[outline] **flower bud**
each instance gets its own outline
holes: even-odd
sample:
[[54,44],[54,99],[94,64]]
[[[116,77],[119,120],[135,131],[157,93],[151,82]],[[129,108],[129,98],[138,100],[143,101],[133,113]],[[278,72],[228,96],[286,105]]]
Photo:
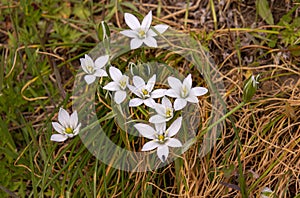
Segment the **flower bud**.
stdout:
[[110,31],[108,26],[106,22],[105,21],[101,21],[99,25],[98,26],[97,31],[98,29],[98,39],[101,41],[108,39],[110,36]]
[[261,75],[257,75],[256,77],[253,75],[249,77],[246,81],[244,85],[243,92],[243,101],[245,102],[249,102],[254,95],[257,89],[259,83],[258,80],[260,76]]

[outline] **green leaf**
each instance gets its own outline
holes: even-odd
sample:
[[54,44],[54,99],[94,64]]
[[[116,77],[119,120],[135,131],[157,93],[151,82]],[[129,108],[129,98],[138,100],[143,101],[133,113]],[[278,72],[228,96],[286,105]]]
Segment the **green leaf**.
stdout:
[[257,13],[270,25],[274,25],[274,21],[269,5],[267,0],[256,0]]

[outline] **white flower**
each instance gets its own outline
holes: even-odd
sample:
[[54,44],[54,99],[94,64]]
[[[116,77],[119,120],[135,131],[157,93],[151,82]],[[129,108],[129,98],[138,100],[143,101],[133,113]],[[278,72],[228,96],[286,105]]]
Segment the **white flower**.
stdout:
[[50,140],[53,141],[60,142],[64,141],[68,138],[71,138],[79,133],[79,129],[81,125],[81,123],[78,123],[78,118],[77,111],[74,111],[70,116],[67,111],[62,108],[60,108],[58,115],[58,121],[60,122],[52,122],[52,124],[53,128],[60,134],[54,134],[52,135]]
[[190,74],[183,80],[183,84],[179,79],[172,77],[168,77],[168,83],[171,88],[166,91],[165,95],[172,97],[177,99],[174,102],[174,107],[175,111],[183,109],[186,106],[187,102],[196,103],[198,103],[198,99],[197,96],[200,96],[205,94],[209,91],[206,88],[202,87],[196,87],[192,88],[192,81],[191,74]]
[[106,70],[101,69],[107,64],[109,57],[108,55],[101,56],[96,59],[95,62],[94,62],[90,56],[86,55],[85,54],[85,58],[80,58],[81,66],[85,73],[87,73],[88,74],[84,76],[84,78],[87,84],[90,84],[94,82],[97,76],[98,77],[107,76]]
[[135,95],[139,97],[140,98],[135,98],[130,100],[129,102],[129,106],[131,107],[135,107],[140,105],[144,103],[145,105],[149,107],[154,108],[155,104],[154,98],[159,98],[164,96],[165,89],[159,89],[155,90],[152,92],[153,89],[156,81],[156,75],[153,75],[149,80],[147,84],[145,84],[145,82],[141,77],[137,76],[133,76],[133,82],[134,86],[130,85],[128,85],[128,87]]
[[108,83],[107,85],[102,88],[107,90],[114,91],[115,91],[114,98],[115,102],[118,104],[119,104],[125,100],[126,96],[127,95],[125,90],[128,84],[128,76],[122,74],[120,70],[118,68],[110,66],[112,67],[109,68],[109,72],[113,82]]
[[149,139],[152,139],[152,141],[148,142],[142,146],[142,151],[149,151],[157,148],[157,154],[160,160],[163,162],[166,160],[169,154],[169,148],[167,147],[182,147],[182,146],[181,142],[177,139],[172,137],[177,134],[179,130],[181,127],[182,117],[179,117],[173,122],[167,130],[166,129],[166,123],[159,123],[161,124],[156,123],[155,125],[155,129],[154,129],[150,126],[146,124],[138,123],[140,124],[135,124],[134,127],[138,130],[141,135]]
[[151,117],[150,116],[149,122],[154,123],[161,123],[166,122],[173,118],[173,112],[174,110],[171,102],[167,97],[163,97],[162,100],[162,104],[155,104],[155,109],[158,114]]
[[269,188],[268,187],[264,187],[264,188],[261,192],[261,198],[270,198],[274,196],[274,192]]
[[[143,43],[150,47],[157,47],[157,42],[154,37],[154,36],[158,36],[157,35],[150,27],[152,20],[152,11],[150,11],[145,17],[142,22],[142,24],[140,24],[139,20],[133,15],[129,13],[125,13],[125,21],[127,25],[132,29],[130,30],[126,30],[119,32],[122,34],[128,37],[132,38],[130,45],[131,49],[136,49],[140,47]],[[160,24],[155,26],[154,25],[155,30],[161,34],[166,31],[168,27],[167,25]]]

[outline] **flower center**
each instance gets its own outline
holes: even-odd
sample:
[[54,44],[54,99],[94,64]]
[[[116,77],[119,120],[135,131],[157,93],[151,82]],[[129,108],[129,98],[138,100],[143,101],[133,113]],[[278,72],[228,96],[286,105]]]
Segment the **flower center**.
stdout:
[[87,69],[90,74],[92,74],[94,71],[94,67],[89,65],[90,66],[86,66]]
[[143,30],[141,28],[138,32],[139,39],[140,38],[142,39],[146,38],[146,32]]
[[172,108],[167,107],[166,109],[166,113],[164,114],[166,114],[166,118],[170,118],[173,117],[173,112]]
[[149,92],[147,89],[142,88],[141,93],[142,91],[143,97],[144,98],[150,97]]
[[65,133],[70,134],[74,133],[73,132],[73,129],[69,127],[68,126],[65,130]]
[[158,135],[158,137],[157,137],[160,142],[163,143],[165,140],[165,136],[163,135]]
[[189,92],[188,91],[187,87],[184,85],[183,84],[181,91],[181,96],[182,98],[186,98]]
[[125,89],[127,84],[127,80],[126,77],[122,76],[124,77],[119,81],[119,86],[122,87],[120,88],[124,90]]

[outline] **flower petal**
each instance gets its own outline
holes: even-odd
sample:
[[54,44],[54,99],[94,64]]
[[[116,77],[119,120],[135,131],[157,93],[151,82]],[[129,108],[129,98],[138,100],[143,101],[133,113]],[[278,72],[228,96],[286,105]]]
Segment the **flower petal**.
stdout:
[[125,21],[126,23],[132,30],[136,30],[140,28],[141,26],[139,20],[133,15],[129,13],[125,13],[124,15],[125,17]]
[[187,102],[185,99],[177,98],[174,102],[174,107],[175,111],[181,110],[182,109],[186,106]]
[[138,38],[138,35],[136,31],[130,30],[124,30],[119,33],[124,34],[122,35],[126,36],[130,38]]
[[165,93],[165,95],[173,98],[180,98],[180,94],[178,93],[179,92],[173,89],[168,89]]
[[158,35],[151,29],[150,28],[147,32],[146,36],[149,37],[153,37]]
[[171,137],[178,133],[178,132],[181,127],[182,121],[182,117],[178,117],[170,126],[167,130],[166,135],[169,137]]
[[147,106],[154,109],[156,104],[154,100],[155,99],[149,98],[143,101],[143,103]]
[[142,40],[148,47],[152,47],[156,48],[157,46],[157,42],[155,38],[150,36],[146,37],[146,38]]
[[169,154],[169,149],[167,145],[160,145],[157,149],[157,154],[159,158],[162,162],[165,162]]
[[148,81],[146,87],[146,88],[150,93],[152,91],[156,81],[156,75],[154,74]]
[[163,97],[162,100],[162,105],[166,107],[172,108],[172,104],[170,100],[166,97]]
[[133,98],[135,99],[131,99],[129,102],[129,107],[136,107],[142,104],[143,104],[143,100],[139,98]]
[[111,78],[112,78],[113,81],[118,82],[119,82],[119,81],[122,77],[122,73],[118,68],[111,66],[109,69],[109,73]]
[[201,96],[207,93],[208,91],[209,90],[203,87],[195,87],[191,89],[191,91],[194,95],[199,96]]
[[191,103],[198,103],[199,102],[197,97],[193,95],[189,95],[186,99],[185,97],[185,100]]
[[150,126],[146,124],[140,123],[136,124],[134,126],[139,132],[142,136],[147,138],[150,139],[155,139],[155,135],[156,131]]
[[145,81],[139,76],[133,76],[133,83],[136,88],[139,89],[143,87],[145,87]]
[[78,124],[78,115],[76,110],[71,114],[70,119],[70,127],[73,129],[75,129]]
[[58,114],[58,118],[59,124],[60,122],[63,127],[67,127],[69,124],[70,117],[68,113],[65,109],[61,108],[60,109]]
[[118,84],[119,83],[112,81],[114,82],[111,82],[104,86],[103,89],[105,89],[111,91],[116,91],[120,90],[120,88]]
[[158,115],[151,116],[149,120],[150,123],[161,123],[166,121],[166,118],[161,115],[157,114]]
[[101,69],[96,69],[94,75],[94,76],[99,77],[108,76],[107,72],[105,70]]
[[79,123],[76,128],[75,128],[73,132],[74,136],[78,134],[81,126],[81,123]]
[[104,67],[107,63],[109,59],[109,55],[106,55],[98,57],[95,61],[95,66],[96,68],[100,68]]
[[151,98],[160,98],[164,96],[165,96],[165,92],[168,90],[165,89],[155,89],[157,90],[153,90],[151,93]]
[[166,142],[165,144],[170,147],[182,147],[182,144],[178,139],[174,138],[169,138]]
[[81,58],[80,60],[82,68],[85,72],[85,73],[89,73],[88,68],[87,70],[87,66],[91,66],[94,67],[94,63],[92,59],[89,55],[85,54],[85,58]]
[[155,25],[154,28],[161,34],[165,32],[168,28],[170,26],[163,24],[157,24],[159,25]]
[[61,134],[63,134],[64,133],[65,127],[64,127],[60,124],[57,122],[52,122],[52,125],[55,130],[56,131]]
[[92,83],[96,80],[96,76],[92,75],[85,75],[84,78],[87,84],[91,84]]
[[160,146],[161,145],[157,142],[155,141],[152,141],[145,143],[142,148],[142,151],[149,151],[154,149]]
[[150,27],[152,20],[152,11],[150,11],[144,18],[141,25],[141,29],[145,31],[149,31],[148,30]]
[[192,78],[190,73],[183,81],[183,85],[187,86],[186,87],[186,89],[187,87],[189,92],[192,86]]
[[125,100],[126,96],[126,91],[120,90],[119,90],[115,92],[114,99],[117,104],[119,104],[123,102]]
[[130,43],[130,49],[133,50],[138,48],[142,46],[141,45],[143,44],[143,41],[141,39],[137,38],[133,38]]
[[155,107],[155,111],[159,114],[165,116],[166,111],[166,107],[162,104],[156,104]]
[[168,77],[168,83],[170,87],[178,93],[180,93],[181,87],[182,89],[182,84],[180,80],[174,77]]
[[59,134],[53,134],[50,139],[52,141],[58,142],[62,142],[66,140],[67,139],[69,138],[65,135]]

